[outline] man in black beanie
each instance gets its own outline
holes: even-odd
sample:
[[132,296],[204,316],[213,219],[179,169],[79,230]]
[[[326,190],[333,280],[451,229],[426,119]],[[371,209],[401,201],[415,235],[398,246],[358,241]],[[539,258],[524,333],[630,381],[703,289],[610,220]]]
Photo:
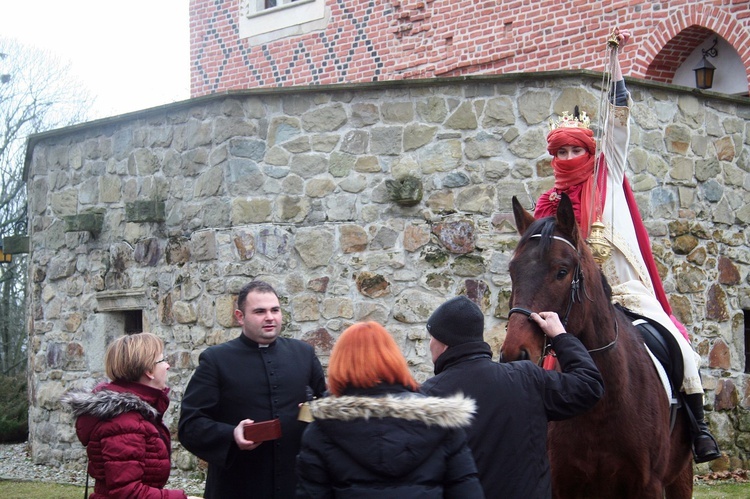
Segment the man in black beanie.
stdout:
[[484,315],[476,304],[463,294],[449,300],[436,309],[427,321],[427,329],[431,336],[448,347],[456,346],[460,344],[474,342],[483,342],[484,324]]
[[486,498],[542,498],[551,496],[550,470],[546,444],[548,421],[566,419],[587,411],[602,397],[604,388],[601,376],[589,354],[577,338],[566,333],[556,313],[550,312],[532,313],[530,317],[551,340],[562,372],[544,370],[527,360],[502,364],[493,361],[490,346],[483,341],[484,315],[478,306],[464,295],[449,300],[435,310],[427,322],[435,376],[422,384],[421,391],[431,396],[449,396],[460,392],[477,401],[477,411],[473,422],[467,433]]

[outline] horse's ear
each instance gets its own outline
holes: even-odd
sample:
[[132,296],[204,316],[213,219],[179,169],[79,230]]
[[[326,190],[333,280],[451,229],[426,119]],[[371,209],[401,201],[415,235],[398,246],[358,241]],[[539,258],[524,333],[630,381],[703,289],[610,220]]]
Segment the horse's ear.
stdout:
[[521,205],[516,196],[512,196],[512,203],[516,226],[518,231],[520,235],[523,235],[528,227],[536,220],[533,215],[525,210]]
[[561,198],[557,210],[556,216],[558,228],[564,233],[568,235],[574,244],[578,246],[579,233],[574,210],[570,199],[567,194],[561,192]]

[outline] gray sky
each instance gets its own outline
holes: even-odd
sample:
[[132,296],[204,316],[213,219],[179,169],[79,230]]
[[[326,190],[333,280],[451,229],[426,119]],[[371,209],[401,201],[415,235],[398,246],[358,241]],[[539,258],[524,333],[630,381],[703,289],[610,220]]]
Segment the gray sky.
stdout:
[[90,114],[92,119],[116,115],[182,100],[189,98],[189,23],[188,0],[0,0],[0,35],[47,51],[64,62],[70,62],[72,71],[96,99],[96,103]]

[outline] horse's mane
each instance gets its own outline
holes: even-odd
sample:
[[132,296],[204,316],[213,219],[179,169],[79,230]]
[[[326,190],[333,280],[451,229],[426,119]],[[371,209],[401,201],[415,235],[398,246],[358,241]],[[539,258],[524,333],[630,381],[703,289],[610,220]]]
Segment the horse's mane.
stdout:
[[608,282],[607,278],[604,274],[600,269],[599,273],[601,277],[602,285],[605,295],[607,298],[607,300],[611,302],[612,298],[612,289]]

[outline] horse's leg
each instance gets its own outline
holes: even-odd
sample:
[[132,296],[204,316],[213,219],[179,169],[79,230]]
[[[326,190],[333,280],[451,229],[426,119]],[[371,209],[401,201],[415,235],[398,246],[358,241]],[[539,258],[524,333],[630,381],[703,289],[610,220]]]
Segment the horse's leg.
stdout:
[[673,482],[666,487],[666,499],[689,499],[692,497],[693,487],[693,469],[690,461],[679,473]]
[[680,409],[675,426],[670,438],[670,466],[667,473],[667,477],[673,480],[666,486],[666,499],[691,499],[693,490],[693,473],[691,441],[688,428],[689,424],[684,409]]
[[642,491],[638,491],[631,495],[628,495],[628,497],[638,497],[660,499],[664,498],[666,489],[664,486],[663,482],[659,480],[654,476],[649,483]]

